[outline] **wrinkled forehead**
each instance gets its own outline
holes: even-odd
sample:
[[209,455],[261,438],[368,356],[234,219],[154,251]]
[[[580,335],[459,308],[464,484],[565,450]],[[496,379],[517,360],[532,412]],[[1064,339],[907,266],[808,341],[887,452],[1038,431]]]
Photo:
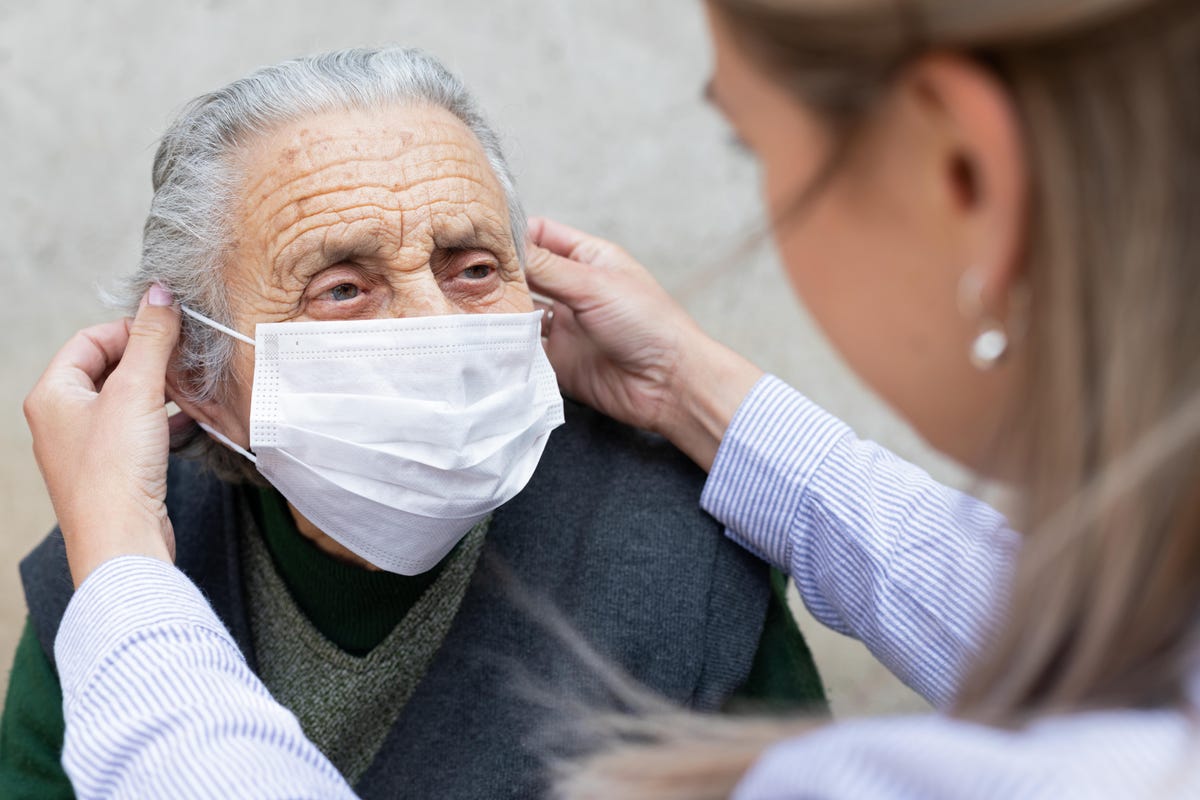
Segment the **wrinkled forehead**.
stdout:
[[458,118],[441,108],[420,107],[326,113],[288,123],[250,143],[241,154],[239,166],[244,179],[233,217],[238,248],[275,273],[293,272],[315,257],[327,262],[340,252],[384,258],[428,256],[433,250],[481,247],[501,254],[514,250],[505,195],[477,138]]

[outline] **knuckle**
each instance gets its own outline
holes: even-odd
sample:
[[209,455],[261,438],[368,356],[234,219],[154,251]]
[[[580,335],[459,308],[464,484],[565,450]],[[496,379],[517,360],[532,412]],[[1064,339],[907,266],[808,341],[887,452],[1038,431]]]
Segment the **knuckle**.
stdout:
[[24,399],[22,406],[24,416],[28,423],[33,424],[38,416],[40,412],[41,399],[39,395],[39,390],[36,386]]
[[579,258],[583,261],[598,266],[602,266],[611,268],[623,266],[630,258],[629,254],[620,246],[605,239],[591,238],[580,244],[579,249]]
[[94,342],[89,334],[92,332],[93,328],[85,328],[74,333],[69,339],[63,349],[69,348],[67,347],[76,348],[91,346]]
[[62,405],[62,399],[40,382],[26,397],[22,405],[22,410],[27,423],[31,431],[35,433],[46,425],[53,422],[58,408]]
[[634,261],[632,255],[623,247],[612,243],[608,243],[611,258],[617,265],[624,266]]
[[526,267],[536,269],[541,268],[545,263],[547,259],[547,254],[543,249],[535,245],[531,247],[527,248],[526,257]]
[[602,240],[592,238],[588,238],[579,243],[571,255],[572,259],[586,263],[591,263],[597,260],[603,255]]

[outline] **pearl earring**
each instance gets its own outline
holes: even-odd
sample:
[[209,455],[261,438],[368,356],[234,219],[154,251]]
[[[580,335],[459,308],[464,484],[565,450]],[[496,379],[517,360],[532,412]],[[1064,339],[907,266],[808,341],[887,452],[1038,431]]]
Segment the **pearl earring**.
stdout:
[[1009,349],[1009,338],[1002,326],[994,322],[988,322],[973,341],[970,350],[970,360],[973,366],[982,371],[992,370],[1003,358]]
[[961,277],[958,289],[958,303],[960,311],[968,319],[984,319],[979,333],[972,342],[969,351],[969,359],[973,366],[982,371],[991,370],[1002,360],[1009,350],[1010,343],[1008,335],[1003,325],[995,320],[986,318],[983,307],[983,286],[975,270],[967,270]]

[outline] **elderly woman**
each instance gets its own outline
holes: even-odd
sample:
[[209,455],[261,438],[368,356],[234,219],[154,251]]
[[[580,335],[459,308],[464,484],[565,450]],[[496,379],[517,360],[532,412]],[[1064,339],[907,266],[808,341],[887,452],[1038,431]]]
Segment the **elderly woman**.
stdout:
[[[731,542],[697,505],[704,475],[666,442],[560,399],[541,349],[533,300],[523,274],[524,218],[498,142],[460,82],[419,51],[343,51],[268,67],[194,101],[167,132],[158,151],[141,265],[127,287],[135,299],[154,283],[166,287],[189,313],[168,378],[169,395],[198,426],[175,426],[176,448],[168,473],[167,503],[179,567],[204,591],[272,695],[295,714],[310,737],[363,796],[526,797],[537,791],[538,766],[526,740],[545,722],[512,686],[515,674],[553,691],[596,700],[599,688],[542,620],[551,610],[640,682],[672,700],[702,709],[720,709],[736,698],[818,706],[824,700],[806,648],[782,598],[782,579]],[[52,644],[73,585],[57,530],[20,565],[30,616],[13,668],[0,741],[0,793],[7,797],[71,795],[60,761],[64,726]],[[484,399],[472,405],[456,395],[475,391]]]

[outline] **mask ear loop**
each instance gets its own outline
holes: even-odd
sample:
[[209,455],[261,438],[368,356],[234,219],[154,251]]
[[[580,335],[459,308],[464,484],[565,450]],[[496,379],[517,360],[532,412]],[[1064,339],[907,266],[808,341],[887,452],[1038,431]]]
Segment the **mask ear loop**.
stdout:
[[182,305],[180,307],[182,312],[202,323],[252,346],[256,346],[255,340],[237,331],[219,323],[193,310],[186,306]]
[[[255,340],[215,321],[181,304],[180,308],[182,312],[202,323],[252,346],[256,346]],[[253,463],[257,463],[256,455],[237,444],[221,433],[203,422],[197,422],[198,426],[224,445],[245,457]]]
[[197,422],[198,426],[226,446],[250,460],[251,462],[256,464],[257,460],[255,455],[249,451],[243,448],[218,431],[206,424],[201,422]]

